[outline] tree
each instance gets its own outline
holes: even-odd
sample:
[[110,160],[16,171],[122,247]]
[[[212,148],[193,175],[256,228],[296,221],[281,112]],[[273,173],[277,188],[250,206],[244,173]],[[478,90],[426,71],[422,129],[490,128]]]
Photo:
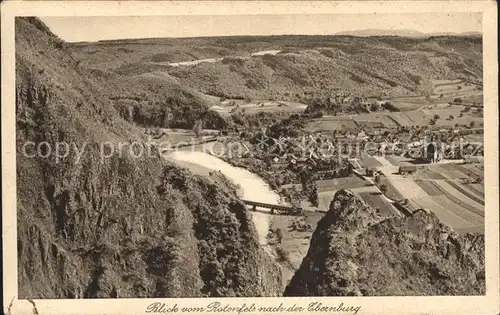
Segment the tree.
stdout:
[[318,207],[318,191],[316,185],[314,185],[309,196],[309,200],[314,207]]
[[458,104],[462,103],[462,100],[459,96],[457,99],[456,97],[453,101],[453,102],[458,103],[460,103]]
[[440,119],[440,116],[437,114],[434,115],[434,120],[436,120]]
[[449,120],[453,120],[454,118],[453,114],[452,116],[451,114],[449,117]]
[[193,130],[194,132],[196,137],[199,138],[201,136],[202,132],[202,122],[199,120],[198,120],[194,123]]
[[246,139],[249,135],[246,131],[242,131],[239,136],[240,136],[240,139]]
[[279,228],[277,228],[275,232],[276,234],[277,241],[280,245],[282,243],[283,233],[281,229]]
[[378,102],[372,102],[370,106],[370,110],[374,112],[380,110],[380,106]]
[[389,102],[386,102],[381,105],[384,109],[385,109],[392,112],[396,112],[400,111],[396,106]]
[[387,190],[387,186],[384,184],[383,183],[380,187],[380,192],[381,190],[382,194],[386,194]]
[[471,129],[472,128],[475,127],[475,122],[473,121],[471,121],[469,125]]

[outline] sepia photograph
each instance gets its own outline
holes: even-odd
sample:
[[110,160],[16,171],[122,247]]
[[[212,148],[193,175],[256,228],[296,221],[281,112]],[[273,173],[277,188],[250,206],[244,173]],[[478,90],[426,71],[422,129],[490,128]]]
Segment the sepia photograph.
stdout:
[[[14,314],[13,301],[25,301],[38,315],[37,304],[79,300],[96,301],[147,299],[137,311],[147,313],[363,313],[363,297],[488,297],[491,315],[498,311],[498,267],[498,199],[498,152],[498,92],[497,73],[487,76],[485,30],[495,26],[486,24],[482,10],[493,8],[490,2],[480,10],[406,12],[304,12],[258,11],[183,13],[179,7],[170,13],[149,15],[140,10],[113,14],[66,10],[65,14],[20,14],[11,16],[11,38],[2,37],[2,69],[6,42],[12,44],[10,64],[9,109],[2,105],[2,126],[8,118],[11,128],[2,130],[2,140],[9,138],[8,153],[2,145],[2,157],[10,158],[10,166],[2,164],[2,181],[13,193],[10,204],[3,203],[4,243],[8,226],[12,269],[7,270],[5,257],[3,278],[10,277],[15,292],[4,296],[4,312]],[[228,304],[228,298],[243,298],[244,303]],[[490,64],[496,56],[496,44],[489,56]],[[6,214],[12,215],[11,226],[6,224]],[[343,297],[330,302],[323,297]],[[2,72],[2,90],[6,81]]]

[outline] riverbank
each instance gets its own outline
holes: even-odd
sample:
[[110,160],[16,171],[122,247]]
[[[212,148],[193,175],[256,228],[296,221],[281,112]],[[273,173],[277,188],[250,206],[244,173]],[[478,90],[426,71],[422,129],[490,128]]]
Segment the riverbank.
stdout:
[[[319,220],[323,217],[325,213],[307,211],[304,216],[280,215],[273,215],[255,211],[251,213],[259,238],[259,242],[264,249],[281,268],[283,290],[286,287],[306,255],[309,248],[309,242]],[[256,201],[278,204],[280,197],[279,193],[273,190],[266,181],[266,177],[262,177],[242,167],[236,166],[231,162],[204,152],[194,151],[176,151],[169,154],[167,158],[197,174],[205,176],[214,171],[219,171],[242,189],[240,198]],[[281,235],[278,240],[277,234]]]
[[[279,195],[271,189],[261,178],[247,170],[242,168],[235,167],[224,161],[216,157],[203,152],[191,151],[175,151],[168,155],[168,158],[180,165],[189,169],[194,173],[205,175],[210,171],[219,171],[241,188],[242,198],[261,202],[277,204],[279,199]],[[259,212],[252,212],[252,216],[259,238],[260,244],[266,246],[270,223],[270,215]]]

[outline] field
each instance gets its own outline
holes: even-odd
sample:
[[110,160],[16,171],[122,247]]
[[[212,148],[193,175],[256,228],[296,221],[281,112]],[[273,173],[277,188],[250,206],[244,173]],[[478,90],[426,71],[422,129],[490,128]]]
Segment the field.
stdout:
[[484,225],[484,193],[467,183],[465,179],[474,180],[465,170],[471,165],[464,166],[451,163],[447,164],[439,164],[431,165],[419,171],[415,176],[415,181],[429,197],[429,199],[448,211],[452,212],[474,226]]
[[280,101],[260,100],[250,100],[232,99],[223,100],[219,105],[212,106],[212,109],[222,114],[228,115],[232,113],[233,110],[239,109],[249,114],[253,113],[262,112],[296,112],[298,113],[304,111],[307,105],[299,103],[293,102]]
[[424,164],[419,167],[417,172],[412,175],[401,176],[397,171],[398,160],[390,161],[389,157],[374,157],[383,165],[380,169],[384,175],[380,177],[380,184],[385,184],[388,188],[386,194],[389,198],[400,200],[404,198],[408,199],[413,209],[420,208],[431,211],[437,215],[442,222],[462,232],[484,229],[484,189],[481,184],[471,183],[474,179],[482,176],[480,165],[447,163]]
[[334,192],[340,189],[349,189],[364,186],[367,182],[356,176],[351,176],[349,177],[342,177],[333,179],[323,180],[317,180],[316,185],[318,189],[318,192],[324,192],[328,191],[330,192]]
[[384,196],[379,193],[371,192],[360,192],[359,194],[362,199],[369,205],[374,208],[379,210],[380,215],[390,216],[394,216],[396,212],[396,211],[392,205],[384,198]]
[[439,104],[421,106],[419,109],[400,112],[377,112],[359,115],[341,116],[327,116],[315,119],[309,122],[306,129],[313,132],[316,131],[347,130],[351,131],[358,130],[368,127],[396,128],[400,126],[408,127],[429,126],[432,119],[437,118],[433,126],[436,128],[461,126],[461,128],[470,127],[472,122],[477,128],[483,125],[483,115],[481,110],[477,108],[472,108],[467,112],[463,112],[466,106],[461,105]]
[[391,104],[395,105],[399,110],[403,112],[413,110],[419,109],[421,107],[429,104],[429,102],[422,96],[418,96],[414,97],[404,97],[396,98],[388,100]]
[[353,131],[359,128],[350,116],[325,116],[325,117],[314,119],[307,124],[306,129],[307,131],[312,132],[332,131],[336,130],[343,131]]
[[[311,235],[316,228],[317,222],[323,217],[323,213],[306,212],[306,216],[302,217],[283,215],[271,217],[270,231],[275,231],[279,228],[282,232],[283,236],[281,244],[273,244],[273,246],[279,256],[278,251],[282,252],[277,260],[285,260],[280,263],[282,267],[282,284],[284,288],[287,285],[294,273],[299,267],[309,248]],[[296,226],[301,225],[310,225],[312,229],[301,229],[293,228],[294,223]],[[273,240],[269,241],[272,245]]]
[[374,113],[355,115],[357,116],[353,116],[353,120],[357,122],[358,124],[362,124],[368,122],[372,123],[373,124],[381,124],[381,125],[386,127],[387,128],[396,128],[397,124],[389,117],[388,113],[384,112],[372,112]]
[[408,116],[406,112],[397,112],[395,113],[391,113],[389,116],[397,125],[402,126],[410,126],[414,123],[412,119]]
[[365,181],[356,176],[351,176],[349,177],[338,178],[327,180],[320,180],[316,181],[316,185],[318,190],[318,208],[323,209],[328,209],[336,191],[342,189],[353,189],[363,187],[369,183]]
[[452,79],[450,80],[431,80],[432,92],[428,97],[423,96],[403,97],[394,98],[388,100],[394,105],[402,111],[415,110],[427,105],[435,105],[435,104],[452,102],[456,98],[461,98],[464,103],[471,103],[476,102],[482,104],[482,91],[481,86],[467,82],[460,79]]
[[460,105],[437,104],[435,105],[428,105],[423,107],[418,110],[403,112],[405,113],[395,113],[389,114],[403,126],[420,126],[429,125],[429,122],[435,117],[439,117],[435,122],[435,127],[451,127],[457,125],[461,125],[470,126],[471,120],[478,126],[482,124],[483,120],[482,114],[475,109],[471,109],[468,114],[462,113],[465,107]]
[[391,165],[395,166],[399,166],[410,163],[408,162],[413,160],[410,158],[402,157],[397,155],[385,155],[384,158],[391,163]]
[[402,200],[403,198],[403,196],[399,193],[397,188],[384,176],[380,176],[380,181],[379,188],[381,185],[385,185],[387,188],[387,190],[385,194],[387,197],[397,201],[398,200]]
[[[413,115],[414,119],[410,118],[405,114],[408,112],[413,112],[426,107],[432,108],[436,105],[447,104],[452,102],[459,97],[464,105],[479,104],[478,106],[482,106],[483,100],[483,92],[481,86],[466,82],[460,79],[453,79],[449,80],[431,80],[432,92],[428,97],[424,96],[399,97],[386,100],[395,106],[402,112],[391,113],[390,116],[398,122],[401,126],[408,126],[421,125],[425,122]],[[459,113],[449,111],[445,113],[434,112],[429,115],[437,114],[444,118],[448,117],[451,114],[458,118]]]
[[482,104],[482,89],[477,85],[462,81],[462,80],[457,79],[455,80],[433,80],[433,93],[431,96],[431,98],[434,103],[439,102],[451,102],[456,98],[460,98],[466,103],[470,103],[478,101]]
[[328,180],[315,181],[318,188],[318,197],[319,209],[323,209],[327,210],[335,194],[335,192],[341,189],[347,189],[357,194],[369,205],[375,208],[379,209],[381,215],[392,216],[400,214],[386,199],[380,192],[378,188],[370,183],[356,176],[349,177],[339,178]]
[[431,80],[432,92],[428,97],[422,96],[400,97],[388,99],[389,102],[397,107],[401,112],[416,110],[426,106],[453,102],[455,98],[461,98],[464,104],[468,104],[477,103],[482,104],[482,97],[483,93],[481,87],[478,85],[466,82],[460,79],[452,79],[450,80]]
[[462,165],[449,163],[450,164],[434,165],[430,168],[436,173],[442,174],[448,184],[473,201],[484,206],[484,189],[482,189],[482,193],[471,187],[471,182],[478,178],[482,180],[484,179],[484,172],[474,165],[472,164],[466,164]]
[[367,154],[363,153],[362,153],[360,158],[359,161],[360,165],[365,168],[377,168],[382,166],[383,165],[379,162],[373,157]]

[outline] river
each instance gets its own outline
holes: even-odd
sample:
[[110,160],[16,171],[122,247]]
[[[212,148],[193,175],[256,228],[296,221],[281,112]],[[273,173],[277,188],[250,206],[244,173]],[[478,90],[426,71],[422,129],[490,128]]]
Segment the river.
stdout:
[[[195,173],[200,173],[200,169],[195,166],[198,166],[215,171],[219,171],[236,184],[240,186],[243,194],[242,198],[254,201],[266,202],[267,203],[278,204],[279,195],[270,188],[264,180],[257,175],[245,169],[233,166],[226,162],[216,157],[204,152],[188,151],[174,151],[167,158],[172,160],[182,166],[192,170]],[[258,212],[252,212],[251,215],[258,234],[260,245],[267,245],[267,235],[269,231],[270,219],[270,214]]]

